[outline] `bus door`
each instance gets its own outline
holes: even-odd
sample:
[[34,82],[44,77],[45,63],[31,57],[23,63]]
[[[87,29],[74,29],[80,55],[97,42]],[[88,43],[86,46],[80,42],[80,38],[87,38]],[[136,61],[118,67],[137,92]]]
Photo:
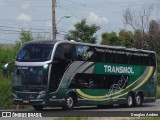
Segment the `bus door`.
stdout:
[[[74,45],[70,44],[62,43],[64,44],[59,44],[56,49],[53,60],[53,63],[51,67],[50,81],[49,84],[49,99],[53,100],[51,99],[54,98],[58,98],[58,100],[61,96],[62,95],[58,93],[58,91],[60,87],[62,80],[62,78],[64,74],[67,69],[71,64],[73,61],[73,53],[72,55],[73,51],[72,53],[73,46]],[[59,94],[57,95],[59,96],[55,96],[55,93]]]

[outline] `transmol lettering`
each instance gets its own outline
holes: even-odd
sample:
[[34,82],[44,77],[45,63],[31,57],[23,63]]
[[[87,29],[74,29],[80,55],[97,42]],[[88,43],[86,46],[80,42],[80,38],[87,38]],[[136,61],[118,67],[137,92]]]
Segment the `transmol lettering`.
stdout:
[[105,72],[108,73],[108,72],[111,73],[120,73],[125,74],[123,73],[130,74],[134,74],[134,72],[132,68],[133,67],[126,67],[120,66],[116,66],[104,65]]

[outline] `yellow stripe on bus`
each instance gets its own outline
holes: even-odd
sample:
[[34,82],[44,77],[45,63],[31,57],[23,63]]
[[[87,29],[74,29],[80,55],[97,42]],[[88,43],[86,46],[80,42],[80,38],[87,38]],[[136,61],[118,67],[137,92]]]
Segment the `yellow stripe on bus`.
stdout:
[[[151,75],[153,71],[153,67],[150,67],[149,71],[147,75],[144,79],[139,85],[132,89],[133,91],[139,88],[148,80]],[[113,97],[113,99],[121,97],[129,93],[127,91],[126,93]]]
[[[98,100],[96,99],[102,100],[106,100],[111,98],[105,98],[111,96],[118,93],[123,91],[132,86],[134,84],[141,78],[139,77],[138,79],[127,87],[126,88],[126,89],[124,89],[112,94],[101,96],[93,96],[83,93],[80,89],[76,89],[76,91],[77,91],[80,96],[81,94],[81,98],[83,95],[83,98],[95,99]],[[148,72],[146,77],[144,79],[139,85],[132,89],[134,90],[138,89],[140,87],[148,80],[151,75],[153,71],[153,67],[149,67],[149,72]],[[129,93],[127,92],[126,92],[122,94],[114,97],[112,99],[118,98],[127,94]]]

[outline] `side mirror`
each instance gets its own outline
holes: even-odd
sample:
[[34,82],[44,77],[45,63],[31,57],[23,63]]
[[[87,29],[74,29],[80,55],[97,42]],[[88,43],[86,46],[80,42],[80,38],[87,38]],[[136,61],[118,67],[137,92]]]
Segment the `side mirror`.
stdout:
[[48,69],[49,65],[47,64],[43,66],[43,70],[44,72],[48,71]]
[[8,67],[9,63],[6,63],[3,67],[3,74],[6,74],[8,70]]
[[6,63],[3,67],[3,74],[7,74],[9,65],[16,63],[14,61],[12,62]]

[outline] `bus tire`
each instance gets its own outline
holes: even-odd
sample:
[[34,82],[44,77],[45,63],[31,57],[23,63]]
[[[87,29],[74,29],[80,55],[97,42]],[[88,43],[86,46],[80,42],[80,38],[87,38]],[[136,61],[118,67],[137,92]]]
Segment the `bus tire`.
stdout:
[[142,103],[143,99],[141,94],[139,92],[137,95],[136,93],[135,102],[135,106],[138,107],[142,106]]
[[127,107],[133,107],[134,105],[134,98],[132,94],[130,92],[127,96],[126,103]]
[[65,106],[62,108],[69,110],[73,109],[73,108],[75,104],[76,100],[73,95],[69,94],[66,98]]
[[34,109],[38,111],[40,111],[45,107],[40,105],[36,105],[32,107],[34,108]]

